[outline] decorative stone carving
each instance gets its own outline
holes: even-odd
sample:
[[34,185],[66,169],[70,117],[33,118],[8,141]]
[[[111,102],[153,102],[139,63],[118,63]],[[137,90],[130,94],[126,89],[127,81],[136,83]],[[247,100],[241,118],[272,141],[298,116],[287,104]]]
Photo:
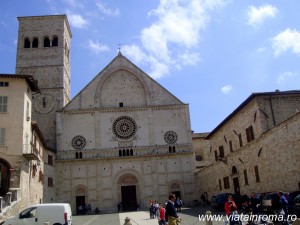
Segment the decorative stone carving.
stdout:
[[173,183],[171,186],[171,190],[179,190],[180,189],[180,185],[177,183]]
[[138,181],[136,177],[130,174],[126,174],[122,176],[121,176],[118,182],[120,184],[134,184],[138,183]]

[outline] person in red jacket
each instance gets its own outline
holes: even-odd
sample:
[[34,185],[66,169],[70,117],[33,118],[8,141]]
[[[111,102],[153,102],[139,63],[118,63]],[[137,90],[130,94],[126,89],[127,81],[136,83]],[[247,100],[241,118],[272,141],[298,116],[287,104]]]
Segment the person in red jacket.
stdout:
[[165,210],[166,212],[165,208],[164,208],[162,203],[159,204],[159,209],[157,211],[158,224],[161,225],[166,225],[165,214]]
[[230,215],[232,210],[232,206],[233,207],[237,208],[236,204],[233,199],[231,195],[230,196],[229,194],[228,199],[224,206],[226,214],[229,218]]
[[231,195],[229,195],[228,198],[227,203],[226,201],[224,206],[227,218],[229,221],[229,225],[234,225],[235,223],[234,217],[232,212],[235,211],[237,211],[237,207],[236,204],[233,199]]

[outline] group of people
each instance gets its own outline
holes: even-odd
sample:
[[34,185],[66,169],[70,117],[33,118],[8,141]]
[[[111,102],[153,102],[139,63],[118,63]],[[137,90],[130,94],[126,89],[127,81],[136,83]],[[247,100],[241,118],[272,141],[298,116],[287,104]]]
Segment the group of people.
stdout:
[[[286,221],[282,224],[284,224],[288,225],[287,217],[288,213],[288,201],[282,192],[278,192],[271,195],[271,209],[273,213],[277,215],[281,214],[285,216]],[[262,213],[261,208],[261,199],[255,194],[257,193],[252,192],[251,197],[246,199],[242,202],[243,211],[245,214],[254,215],[259,215]],[[229,195],[227,200],[224,206],[225,212],[229,219],[230,225],[241,224],[241,219],[240,221],[237,209],[237,206],[231,195]],[[248,221],[249,224],[254,224],[254,221]],[[263,222],[267,222],[265,221],[260,221]]]
[[86,204],[82,206],[81,204],[78,208],[78,214],[81,215],[87,214],[91,214],[91,205],[90,204]]
[[150,219],[155,218],[159,219],[158,220],[159,225],[167,225],[165,224],[172,225],[177,225],[179,224],[181,220],[177,213],[181,211],[182,201],[179,197],[176,198],[175,194],[170,194],[166,203],[159,203],[156,201],[150,201],[150,205],[149,209],[150,215]]

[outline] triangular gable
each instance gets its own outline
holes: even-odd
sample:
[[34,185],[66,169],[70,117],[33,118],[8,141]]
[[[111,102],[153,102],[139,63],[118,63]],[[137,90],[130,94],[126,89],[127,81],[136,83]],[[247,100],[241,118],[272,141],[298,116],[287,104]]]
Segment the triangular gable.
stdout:
[[99,108],[101,109],[118,107],[119,102],[124,101],[124,107],[141,107],[152,106],[175,105],[184,104],[153,79],[120,53],[114,59],[81,90],[62,110],[64,111],[75,110],[85,110]]

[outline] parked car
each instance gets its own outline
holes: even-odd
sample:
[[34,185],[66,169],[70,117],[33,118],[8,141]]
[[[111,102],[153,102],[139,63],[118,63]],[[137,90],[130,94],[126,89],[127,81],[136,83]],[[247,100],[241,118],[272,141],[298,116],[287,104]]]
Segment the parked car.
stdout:
[[[278,192],[267,192],[269,193],[265,193],[263,199],[262,198],[262,203],[261,208],[263,213],[268,214],[269,214],[273,213],[271,207],[272,207],[271,198],[272,200],[272,195],[274,194],[278,194]],[[288,192],[283,192],[283,195],[286,195],[287,193]]]
[[220,194],[214,195],[211,201],[212,208],[219,211],[223,211],[224,209],[225,202],[227,201],[229,195],[231,195],[236,204],[238,208],[241,208],[242,200],[240,196],[236,194],[228,193],[224,193]]
[[300,194],[298,195],[294,198],[292,208],[293,208],[293,212],[299,219],[300,217]]
[[48,204],[40,204],[31,206],[22,211],[15,216],[8,219],[3,223],[1,224],[6,225],[16,225],[14,224],[23,225],[30,225],[28,224],[35,225],[43,225],[47,222],[49,222],[49,224],[58,224],[71,225],[72,223],[72,214],[70,205],[66,203],[50,203]]
[[293,209],[293,202],[296,196],[300,195],[300,191],[293,191],[295,192],[290,192],[288,196],[288,204],[289,202],[288,208],[288,212],[290,215],[294,214]]

